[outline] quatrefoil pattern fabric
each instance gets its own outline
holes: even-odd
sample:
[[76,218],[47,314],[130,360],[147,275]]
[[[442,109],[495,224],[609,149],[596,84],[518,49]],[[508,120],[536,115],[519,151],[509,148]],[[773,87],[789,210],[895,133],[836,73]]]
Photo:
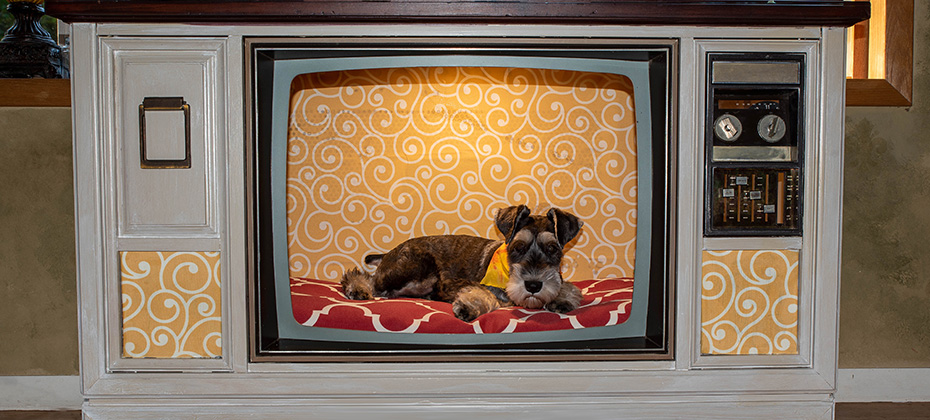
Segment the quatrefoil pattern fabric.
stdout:
[[312,279],[290,278],[292,302],[295,320],[303,326],[403,334],[410,333],[455,334],[471,334],[514,333],[577,329],[618,325],[628,321],[632,307],[633,278],[589,280],[574,282],[582,291],[584,298],[578,308],[566,314],[555,313],[542,309],[532,310],[519,307],[506,307],[487,313],[468,323],[458,319],[453,314],[451,303],[409,298],[357,301],[346,298],[338,284]]

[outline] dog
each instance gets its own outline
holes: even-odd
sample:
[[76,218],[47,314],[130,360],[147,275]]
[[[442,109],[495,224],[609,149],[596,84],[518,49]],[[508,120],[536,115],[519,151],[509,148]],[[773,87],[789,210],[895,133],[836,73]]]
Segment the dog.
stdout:
[[420,237],[407,240],[385,254],[367,255],[364,263],[376,266],[373,275],[354,267],[343,274],[341,282],[345,296],[354,300],[369,300],[375,297],[394,298],[404,297],[423,298],[452,303],[454,316],[468,323],[484,314],[499,308],[515,305],[530,309],[544,309],[559,313],[566,313],[578,308],[582,298],[580,288],[562,279],[560,266],[566,244],[580,233],[584,223],[572,214],[552,207],[545,215],[533,215],[526,205],[516,205],[499,210],[495,216],[495,225],[504,237],[503,241],[464,235],[444,235]]

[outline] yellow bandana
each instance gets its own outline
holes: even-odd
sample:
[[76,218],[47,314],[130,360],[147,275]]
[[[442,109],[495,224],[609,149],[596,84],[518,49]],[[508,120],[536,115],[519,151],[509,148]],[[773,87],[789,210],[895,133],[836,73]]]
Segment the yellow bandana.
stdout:
[[507,284],[509,280],[509,267],[507,263],[507,257],[506,244],[502,244],[495,252],[492,257],[488,266],[486,274],[479,284],[499,288],[506,290]]

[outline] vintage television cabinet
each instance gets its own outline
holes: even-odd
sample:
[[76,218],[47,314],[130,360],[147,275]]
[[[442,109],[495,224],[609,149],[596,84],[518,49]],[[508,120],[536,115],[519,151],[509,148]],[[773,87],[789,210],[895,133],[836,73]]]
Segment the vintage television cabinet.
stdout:
[[[845,28],[869,17],[868,3],[835,1],[613,1],[609,2],[475,1],[280,1],[244,2],[48,0],[47,12],[72,23],[74,154],[82,380],[85,418],[451,418],[532,416],[536,418],[832,418],[835,391],[842,192]],[[423,234],[466,233],[494,237],[493,209],[510,204],[564,208],[586,221],[581,235],[567,246],[562,274],[585,290],[581,308],[563,315],[509,307],[467,323],[449,317],[448,306],[415,300],[346,301],[335,281],[369,252],[382,252],[406,238]]]

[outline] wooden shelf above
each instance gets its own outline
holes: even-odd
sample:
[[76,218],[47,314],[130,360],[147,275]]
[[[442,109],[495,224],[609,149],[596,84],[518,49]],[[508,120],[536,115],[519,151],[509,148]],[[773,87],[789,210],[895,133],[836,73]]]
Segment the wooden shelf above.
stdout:
[[871,0],[872,16],[870,20],[859,23],[849,30],[847,38],[847,69],[846,102],[848,106],[912,106],[914,0]]
[[869,17],[869,4],[836,0],[713,0],[624,0],[602,1],[568,0],[515,0],[505,1],[483,0],[342,0],[278,0],[256,1],[188,0],[167,1],[161,0],[45,0],[47,14],[68,22],[191,22],[258,23],[333,22],[478,23],[544,23],[743,26],[824,26],[843,27],[850,26]]

